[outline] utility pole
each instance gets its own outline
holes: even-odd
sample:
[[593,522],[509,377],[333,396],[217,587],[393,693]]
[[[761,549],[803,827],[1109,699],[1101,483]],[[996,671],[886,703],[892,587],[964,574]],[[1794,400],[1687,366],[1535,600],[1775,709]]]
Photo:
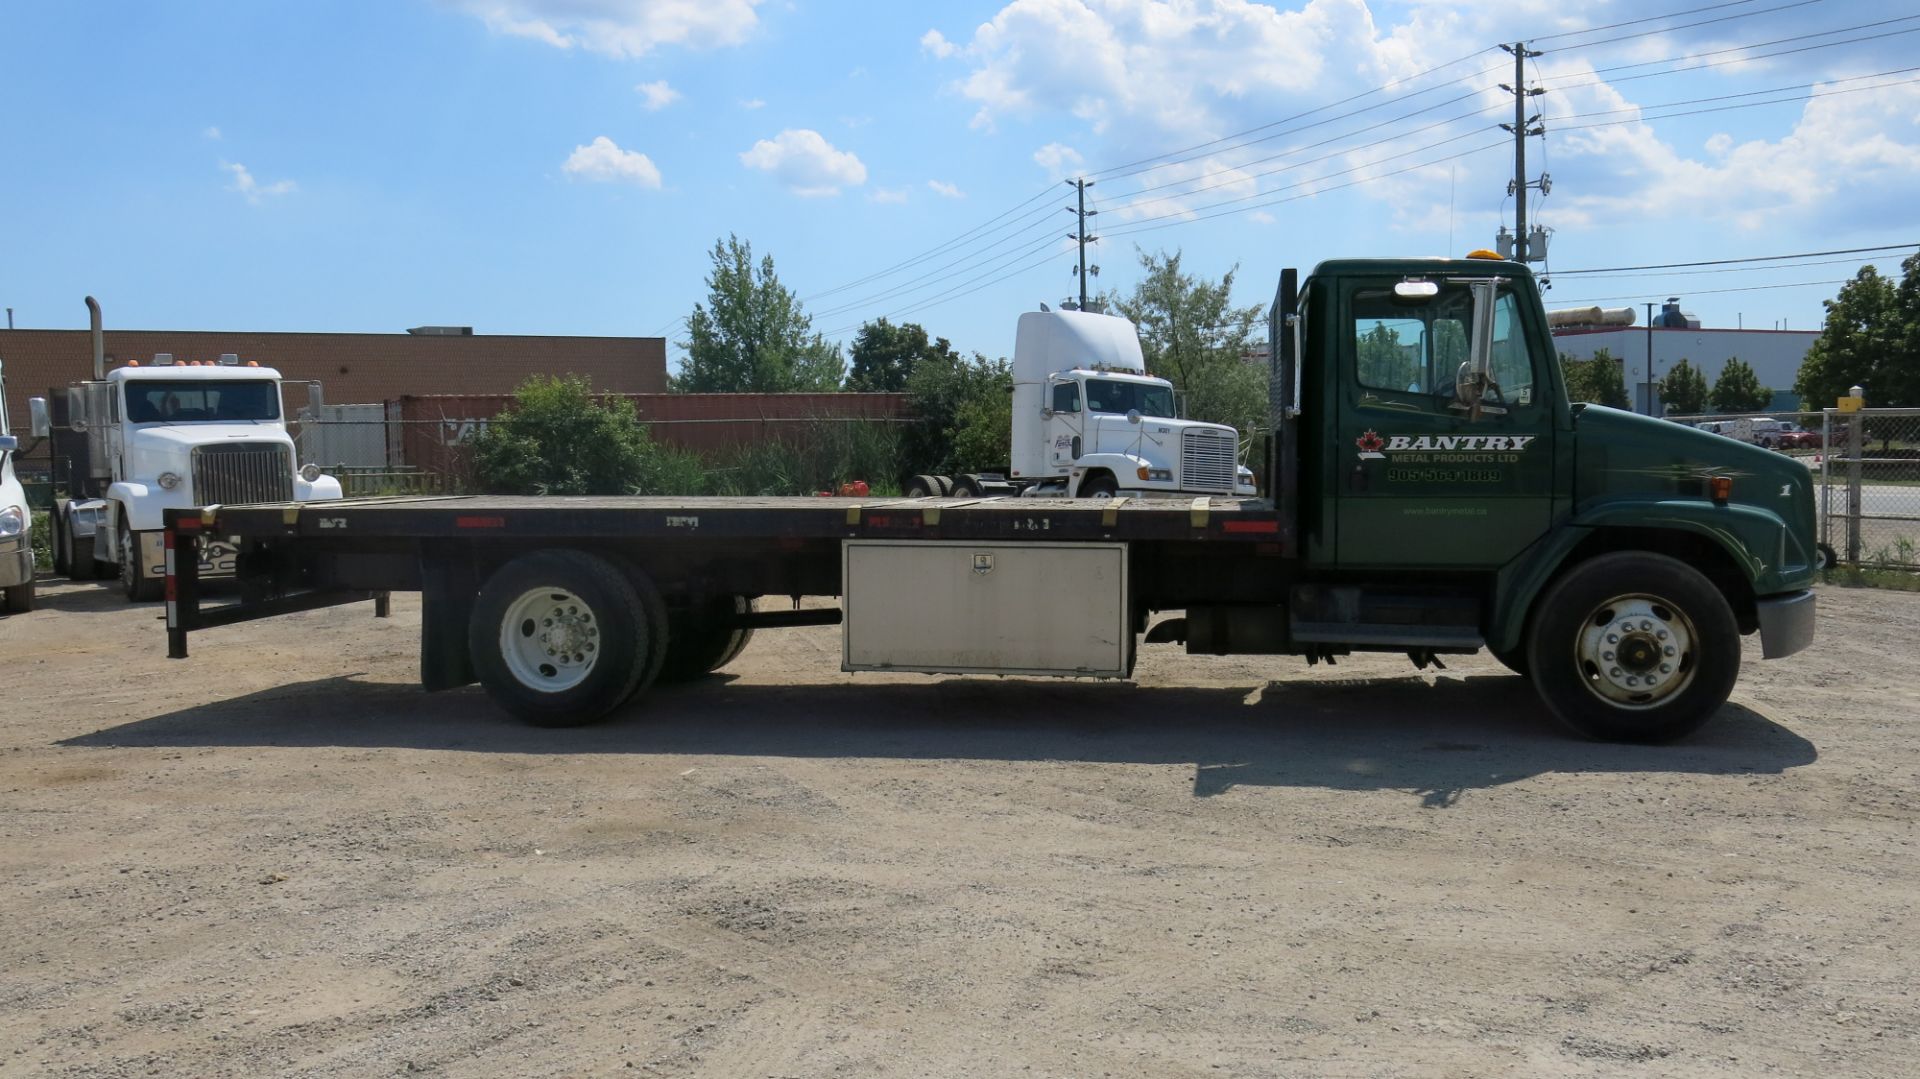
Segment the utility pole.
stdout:
[[[1068,212],[1076,214],[1077,227],[1075,233],[1068,233],[1068,238],[1076,241],[1078,245],[1078,268],[1079,292],[1078,309],[1084,311],[1088,308],[1088,293],[1087,282],[1089,269],[1086,258],[1086,244],[1097,241],[1099,237],[1088,234],[1088,218],[1097,215],[1098,211],[1087,211],[1085,195],[1087,188],[1094,186],[1094,182],[1083,179],[1064,181],[1076,189],[1077,206],[1065,208]],[[1100,268],[1096,264],[1091,272],[1097,277]]]
[[1645,402],[1645,411],[1647,415],[1653,415],[1653,379],[1652,375],[1654,362],[1653,327],[1653,314],[1654,302],[1644,302],[1647,312],[1646,339]]
[[1545,127],[1538,124],[1540,117],[1537,113],[1530,117],[1526,114],[1528,99],[1546,93],[1544,88],[1525,86],[1525,60],[1541,56],[1540,52],[1527,49],[1523,41],[1499,47],[1515,56],[1515,82],[1499,86],[1515,96],[1515,119],[1512,125],[1500,124],[1501,128],[1513,134],[1515,139],[1515,162],[1514,177],[1509,186],[1509,194],[1516,198],[1515,260],[1523,263],[1544,260],[1545,251],[1530,251],[1527,223],[1527,190],[1538,187],[1545,194],[1550,191],[1551,179],[1544,174],[1538,182],[1527,180],[1525,142],[1528,137],[1545,135]]

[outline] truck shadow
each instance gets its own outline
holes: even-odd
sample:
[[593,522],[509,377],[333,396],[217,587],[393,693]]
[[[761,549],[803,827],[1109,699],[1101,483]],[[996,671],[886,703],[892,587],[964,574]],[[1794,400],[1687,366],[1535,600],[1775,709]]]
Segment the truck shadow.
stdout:
[[1544,712],[1529,686],[1517,677],[1484,675],[1427,680],[1418,676],[1284,681],[1241,687],[1163,687],[1000,679],[776,685],[742,683],[724,677],[655,691],[598,726],[544,731],[512,721],[475,688],[427,696],[409,685],[339,677],[303,683],[129,722],[60,743],[88,747],[355,747],[531,754],[602,753],[1086,762],[1194,766],[1194,796],[1209,797],[1241,787],[1304,787],[1345,790],[1406,790],[1433,807],[1450,806],[1467,790],[1491,788],[1552,772],[1775,774],[1816,761],[1818,752],[1810,741],[1746,707],[1730,704],[1698,734],[1673,746],[1633,746],[1586,743],[1563,734]]

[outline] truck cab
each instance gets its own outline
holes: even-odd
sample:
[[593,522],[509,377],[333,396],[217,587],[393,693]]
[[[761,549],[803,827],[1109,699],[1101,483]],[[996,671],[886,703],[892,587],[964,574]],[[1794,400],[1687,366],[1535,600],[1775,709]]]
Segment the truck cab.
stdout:
[[13,457],[19,448],[18,440],[9,427],[4,368],[0,366],[0,605],[9,613],[23,613],[32,609],[35,596],[35,571],[31,539],[32,516],[23,487],[14,471]]
[[[299,467],[293,439],[286,428],[280,372],[230,355],[214,360],[186,361],[163,355],[146,364],[134,361],[108,371],[96,337],[96,377],[56,392],[57,410],[40,398],[32,402],[37,434],[53,436],[56,456],[66,462],[64,489],[53,514],[56,568],[76,579],[88,579],[115,568],[129,600],[159,599],[166,573],[162,513],[169,508],[272,502],[303,502],[341,497],[340,483],[313,465]],[[206,573],[217,574],[234,570],[232,548],[209,542],[200,549]]]
[[1231,426],[1178,419],[1173,383],[1148,373],[1134,325],[1116,316],[1077,311],[1044,311],[1023,313],[1018,321],[1013,368],[1012,477],[1029,497],[1152,496],[1254,494],[1251,472],[1239,466],[1239,435]]

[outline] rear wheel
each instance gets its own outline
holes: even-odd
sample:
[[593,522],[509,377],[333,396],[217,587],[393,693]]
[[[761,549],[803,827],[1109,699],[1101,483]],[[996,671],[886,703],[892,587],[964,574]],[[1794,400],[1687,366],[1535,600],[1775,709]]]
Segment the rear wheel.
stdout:
[[915,475],[908,480],[903,489],[904,496],[910,498],[939,497],[943,491],[938,477],[928,475]]
[[1529,633],[1527,659],[1535,687],[1558,718],[1579,733],[1600,740],[1657,743],[1681,738],[1706,722],[1729,697],[1740,668],[1739,629],[1725,597],[1703,574],[1674,558],[1645,552],[1621,552],[1593,558],[1569,571],[1543,596]]
[[52,552],[53,570],[57,576],[67,576],[69,568],[67,543],[63,526],[65,516],[57,504],[55,510],[49,516],[50,528],[49,545]]
[[953,478],[951,493],[954,497],[969,498],[977,498],[984,496],[984,488],[978,476],[971,474],[964,474]]
[[655,630],[657,597],[643,597],[626,574],[604,559],[576,550],[548,550],[523,555],[495,571],[480,591],[470,620],[468,642],[475,674],[491,695],[505,710],[538,727],[569,727],[595,722],[633,694],[653,668],[656,651],[665,645]]
[[730,624],[740,615],[751,610],[751,605],[743,596],[704,597],[685,609],[669,612],[668,648],[659,677],[663,682],[683,682],[699,678],[720,668],[739,654],[752,630]]

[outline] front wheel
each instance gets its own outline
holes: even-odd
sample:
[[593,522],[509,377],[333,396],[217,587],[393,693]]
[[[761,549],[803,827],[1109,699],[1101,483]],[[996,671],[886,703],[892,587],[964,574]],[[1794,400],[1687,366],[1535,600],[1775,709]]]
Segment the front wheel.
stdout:
[[1110,498],[1116,495],[1118,490],[1116,482],[1111,476],[1104,473],[1090,478],[1083,482],[1078,491],[1077,497],[1086,498]]
[[664,622],[664,612],[647,610],[656,597],[644,597],[621,570],[603,559],[581,551],[553,550],[525,554],[494,571],[480,591],[469,624],[468,643],[475,673],[490,695],[507,711],[538,727],[580,726],[598,720],[637,691],[643,678],[653,672],[655,652],[665,646],[655,628]]
[[1598,740],[1649,743],[1667,742],[1687,735],[1705,723],[1729,697],[1740,667],[1739,630],[1727,600],[1703,574],[1674,558],[1646,552],[1619,552],[1594,558],[1570,570],[1541,599],[1528,636],[1527,662],[1536,689],[1557,717],[1576,732]]
[[161,598],[164,584],[163,580],[153,575],[144,564],[140,534],[134,532],[123,519],[120,532],[120,556],[119,573],[122,590],[130,602],[151,602]]

